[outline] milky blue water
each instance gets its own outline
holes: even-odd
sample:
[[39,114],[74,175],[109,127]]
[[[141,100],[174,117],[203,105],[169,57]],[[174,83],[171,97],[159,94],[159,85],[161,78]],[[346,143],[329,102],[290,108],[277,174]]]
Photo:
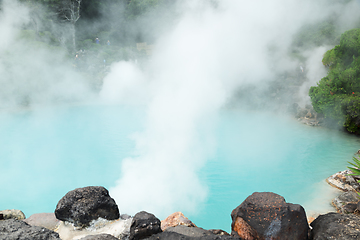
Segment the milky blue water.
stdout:
[[[328,193],[333,190],[325,184],[324,179],[336,172],[345,169],[354,154],[360,147],[360,142],[357,137],[341,132],[302,125],[292,118],[266,113],[232,110],[222,110],[219,115],[219,120],[214,130],[217,144],[215,153],[198,173],[201,180],[208,188],[208,196],[206,202],[198,207],[197,213],[183,211],[198,226],[206,228],[220,228],[229,231],[231,222],[230,213],[236,207],[248,196],[256,191],[272,191],[284,196],[287,201],[302,204],[308,212],[328,206]],[[134,142],[131,137],[132,133],[143,130],[144,110],[117,106],[74,106],[72,107],[57,107],[18,111],[10,113],[0,113],[0,167],[1,171],[0,192],[0,209],[21,209],[28,216],[34,213],[45,212],[53,212],[59,199],[72,189],[91,185],[113,187],[120,175],[121,159],[132,156],[134,148]],[[119,206],[122,213],[127,211]]]

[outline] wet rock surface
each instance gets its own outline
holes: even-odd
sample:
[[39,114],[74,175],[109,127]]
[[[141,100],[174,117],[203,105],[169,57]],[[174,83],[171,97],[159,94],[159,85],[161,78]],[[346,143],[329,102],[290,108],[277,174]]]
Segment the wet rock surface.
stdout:
[[342,240],[351,240],[360,239],[360,217],[352,214],[327,213],[329,214],[321,215],[314,220],[311,224],[312,230],[311,229],[310,239],[315,240],[331,239]]
[[161,227],[161,221],[152,214],[144,211],[141,211],[134,216],[130,227],[130,233],[129,240],[134,240],[143,239],[152,235],[155,234],[162,232]]
[[338,189],[346,192],[348,191],[357,192],[355,191],[360,191],[360,186],[357,182],[359,179],[355,176],[347,175],[353,173],[349,170],[345,170],[334,174],[326,179],[327,182],[332,186]]
[[69,192],[59,201],[56,207],[55,212],[56,218],[63,221],[67,221],[72,223],[76,226],[83,227],[88,226],[91,221],[96,219],[101,218],[108,220],[114,220],[119,218],[120,216],[119,210],[113,198],[110,197],[108,190],[103,187],[97,187],[91,186],[89,187],[79,188]]
[[274,193],[268,192],[255,192],[250,196],[239,206],[233,210],[231,214],[232,220],[232,236],[239,236],[244,233],[237,231],[236,227],[239,220],[238,218],[242,218],[251,228],[255,230],[258,236],[252,235],[253,238],[266,239],[277,239],[282,240],[291,239],[306,240],[308,237],[308,231],[309,229],[304,209],[300,205],[296,204],[286,203],[283,197]]
[[4,220],[0,221],[0,240],[52,240],[56,240],[60,239],[59,234],[55,232],[45,228],[36,226],[31,226],[23,221],[14,219],[10,219],[8,220]]

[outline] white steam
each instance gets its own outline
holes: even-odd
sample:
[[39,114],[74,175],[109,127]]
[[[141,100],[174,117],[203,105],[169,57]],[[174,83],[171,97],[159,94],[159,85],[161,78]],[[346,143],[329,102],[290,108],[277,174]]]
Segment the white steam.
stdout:
[[[147,106],[147,122],[145,131],[137,135],[136,142],[138,157],[124,159],[120,176],[116,186],[110,189],[122,211],[132,214],[141,210],[146,210],[163,217],[175,210],[192,211],[206,198],[206,187],[200,182],[197,173],[211,155],[216,146],[211,134],[218,110],[225,105],[237,87],[247,83],[262,85],[273,78],[275,73],[287,70],[293,71],[299,63],[289,59],[287,52],[293,39],[293,35],[305,24],[324,19],[338,9],[338,5],[329,5],[324,2],[287,0],[263,1],[219,1],[217,9],[201,1],[183,1],[183,15],[174,29],[158,41],[153,56],[142,70],[136,64],[128,63],[113,64],[112,71],[105,79],[101,95],[104,99],[128,104],[134,97]],[[308,60],[310,78],[313,85],[324,72],[318,72],[318,61],[325,48],[320,48]]]
[[322,60],[324,55],[326,51],[332,48],[332,46],[323,46],[316,48],[303,54],[307,56],[307,60],[305,64],[307,66],[306,73],[307,80],[300,88],[299,94],[300,96],[301,102],[298,103],[302,107],[306,107],[304,106],[311,103],[309,95],[309,90],[311,86],[316,86],[316,85],[321,79],[327,75],[327,70],[323,64],[322,65]]
[[4,0],[1,2],[0,21],[0,30],[2,34],[0,41],[0,108],[10,108],[20,106],[30,106],[42,104],[76,101],[88,99],[92,96],[89,85],[85,80],[67,61],[64,50],[59,47],[54,48],[42,42],[38,41],[34,31],[20,30],[22,26],[28,24],[30,21],[29,9],[17,1],[9,0]]

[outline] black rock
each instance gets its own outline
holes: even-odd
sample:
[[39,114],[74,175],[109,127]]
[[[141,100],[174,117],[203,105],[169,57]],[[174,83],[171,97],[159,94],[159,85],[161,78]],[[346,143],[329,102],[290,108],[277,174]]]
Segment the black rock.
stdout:
[[359,201],[358,194],[354,192],[350,191],[342,193],[336,197],[332,200],[332,204],[335,206],[336,210],[340,213],[353,213],[355,210],[353,204],[355,204]]
[[343,208],[344,212],[347,213],[354,213],[357,208],[357,204],[355,203],[347,203]]
[[89,225],[90,222],[99,218],[99,217],[103,218],[107,220],[113,220],[118,219],[120,215],[118,207],[113,198],[110,197],[108,190],[103,187],[97,187],[91,186],[89,187],[79,188],[69,192],[58,202],[55,212],[56,218],[60,220],[74,223],[75,226],[79,226],[81,227]]
[[217,235],[223,235],[230,236],[230,234],[223,230],[219,229],[209,229],[208,231],[213,233]]
[[182,240],[195,240],[196,238],[191,237],[187,236],[174,232],[162,232],[151,236],[147,238],[144,239],[148,240]]
[[85,237],[80,239],[81,240],[117,240],[119,239],[109,234],[100,234],[98,235],[89,235]]
[[344,240],[351,240],[360,239],[360,217],[353,214],[327,213],[327,214],[318,216],[311,224],[312,229],[310,233],[310,239],[315,240],[329,239]]
[[20,220],[12,219],[8,219],[10,220],[4,220],[0,221],[0,240],[56,240],[60,240],[59,234],[43,227],[31,226],[28,224]]
[[215,234],[210,231],[195,227],[189,227],[183,226],[179,225],[181,226],[171,227],[167,228],[164,232],[159,233],[146,238],[146,240],[200,240],[239,240],[239,238],[234,237],[227,235],[221,235]]
[[195,227],[189,227],[181,225],[174,227],[170,227],[166,228],[164,232],[175,232],[186,236],[193,237],[197,237],[212,236],[217,235],[209,231],[201,228]]
[[214,234],[213,230],[207,230],[197,227],[189,227],[181,225],[174,227],[169,227],[163,232],[173,232],[187,237],[191,237],[191,239],[233,239],[240,239],[230,236],[229,234],[225,234],[226,232],[218,230]]
[[232,220],[232,235],[243,237],[240,229],[234,229],[237,218],[241,218],[251,227],[255,230],[260,238],[276,240],[284,240],[288,239],[304,240],[308,239],[308,234],[309,228],[305,212],[302,206],[296,204],[286,203],[284,198],[277,194],[269,192],[256,192],[251,195],[239,206],[233,210],[231,214]]
[[161,221],[152,214],[144,211],[141,211],[134,216],[131,224],[129,240],[136,240],[143,239],[157,233],[162,232],[161,227]]

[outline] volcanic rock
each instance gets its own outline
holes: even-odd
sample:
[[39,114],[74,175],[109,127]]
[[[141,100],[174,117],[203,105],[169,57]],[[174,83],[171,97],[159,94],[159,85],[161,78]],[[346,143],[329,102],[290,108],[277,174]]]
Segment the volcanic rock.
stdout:
[[223,230],[219,229],[209,229],[208,231],[216,235],[221,235],[222,236],[223,235],[230,236],[230,234]]
[[347,191],[351,191],[355,192],[359,187],[359,185],[355,180],[354,176],[351,176],[347,174],[352,174],[353,172],[349,170],[343,170],[345,171],[341,171],[332,175],[326,179],[327,183],[336,188],[346,192]]
[[[335,206],[336,210],[340,213],[352,213],[355,211],[357,202],[359,201],[359,196],[357,193],[350,191],[342,193],[340,195],[336,197],[332,200],[332,204]],[[355,203],[355,207],[353,206]]]
[[152,214],[144,211],[141,211],[134,216],[130,227],[130,233],[129,240],[134,240],[143,239],[157,233],[162,232],[161,227],[161,221]]
[[259,239],[259,237],[257,231],[248,224],[244,219],[240,217],[236,217],[235,221],[233,224],[233,235],[241,238],[247,240],[255,240]]
[[22,220],[32,226],[37,226],[44,227],[48,229],[53,230],[59,225],[60,221],[57,219],[56,218],[54,213],[37,213],[39,214],[34,214],[32,215],[28,218],[24,220]]
[[80,239],[81,240],[117,240],[119,239],[109,234],[100,234],[98,235],[89,235],[85,237]]
[[[259,239],[285,240],[288,239],[306,240],[308,237],[308,232],[309,228],[305,212],[302,206],[296,204],[286,203],[283,197],[274,193],[268,192],[256,192],[251,195],[239,206],[233,210],[231,214],[232,220],[232,236],[243,235],[237,226],[243,224],[243,221],[237,218],[241,218],[257,232]],[[256,239],[256,235],[254,235],[252,231],[246,231],[250,233],[250,239]]]
[[110,197],[108,190],[103,187],[90,186],[90,187],[79,188],[69,192],[59,201],[55,210],[55,214],[57,219],[70,222],[77,226],[81,227],[88,226],[91,221],[96,219],[101,218],[108,220],[114,220],[119,218],[120,216],[119,210],[113,198]]
[[196,227],[196,225],[191,221],[182,214],[184,213],[179,212],[175,212],[167,217],[167,218],[161,221],[161,228],[163,231],[167,228],[170,227],[174,227],[179,225],[183,225],[189,227]]
[[171,239],[172,240],[239,240],[239,238],[234,237],[227,235],[221,235],[215,234],[210,231],[202,229],[203,228],[193,227],[188,227],[181,225],[179,225],[179,226],[167,228],[164,232],[159,233],[146,238],[148,240],[167,240]]
[[360,239],[360,217],[353,214],[351,214],[327,213],[329,214],[321,215],[314,220],[311,224],[312,229],[310,233],[310,239],[314,240],[331,239],[351,240]]
[[25,219],[25,215],[22,211],[14,209],[7,209],[9,210],[4,210],[0,211],[0,215],[2,215],[1,219],[5,219],[3,220],[10,219],[14,219],[21,220]]
[[174,227],[170,227],[165,230],[165,232],[174,232],[190,237],[202,237],[211,236],[215,236],[216,234],[204,229],[196,227],[188,227],[186,226],[181,225]]
[[10,219],[6,220],[0,221],[0,240],[30,240],[28,239],[35,240],[56,240],[60,239],[58,233],[42,227],[32,226],[31,226],[23,221],[14,219]]

